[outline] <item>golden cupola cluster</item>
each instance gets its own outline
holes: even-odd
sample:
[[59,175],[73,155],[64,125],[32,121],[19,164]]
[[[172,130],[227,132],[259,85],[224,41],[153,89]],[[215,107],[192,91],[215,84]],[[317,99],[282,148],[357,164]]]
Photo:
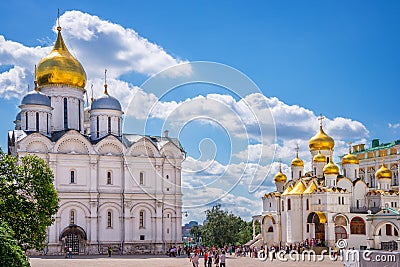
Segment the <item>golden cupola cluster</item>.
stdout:
[[324,175],[331,175],[329,174],[339,175],[339,167],[335,164],[332,161],[332,152],[331,150],[331,154],[329,158],[329,163],[324,166],[323,171]]
[[37,66],[36,70],[35,79],[38,82],[39,88],[44,86],[51,85],[65,85],[79,88],[83,90],[86,84],[86,75],[85,71],[79,61],[71,55],[66,46],[63,40],[61,33],[61,27],[59,26],[57,27],[58,33],[57,39],[53,48],[49,55],[41,59]]
[[298,146],[296,149],[296,158],[294,158],[291,162],[291,166],[296,167],[304,167],[304,163],[303,160],[300,159],[298,155],[298,148],[299,150]]
[[286,182],[287,180],[287,176],[283,173],[281,167],[281,163],[280,165],[280,169],[278,173],[274,176],[274,181],[275,183],[280,182]]
[[319,150],[318,152],[313,158],[313,162],[320,163],[326,163],[326,158]]
[[392,174],[391,170],[390,170],[386,167],[384,163],[383,163],[381,167],[382,168],[379,168],[375,175],[377,179],[392,179]]

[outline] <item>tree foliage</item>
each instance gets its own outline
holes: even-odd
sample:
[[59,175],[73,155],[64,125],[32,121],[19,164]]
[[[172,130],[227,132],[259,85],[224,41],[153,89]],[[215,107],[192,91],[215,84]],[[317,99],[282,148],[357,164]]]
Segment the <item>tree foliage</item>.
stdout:
[[221,209],[221,204],[216,204],[218,205],[213,206],[211,210],[207,210],[206,213],[207,222],[205,224],[202,229],[202,233],[203,243],[208,246],[216,245],[221,246],[232,244],[243,244],[247,242],[252,239],[252,227],[251,223],[248,223],[241,219],[240,217],[228,212]]
[[0,222],[0,260],[1,266],[10,266],[21,267],[30,266],[28,259],[23,251],[14,238],[14,234],[11,228],[4,222]]
[[202,233],[201,229],[198,225],[194,225],[190,230],[189,232],[192,236],[196,242],[199,242],[199,238],[201,237]]
[[17,158],[3,154],[0,157],[0,221],[6,222],[13,230],[15,239],[24,251],[25,250],[34,248],[38,250],[44,249],[45,244],[47,227],[51,225],[54,220],[52,216],[57,212],[59,199],[53,184],[53,173],[44,160],[36,156],[26,156],[20,159],[20,164],[17,164]]

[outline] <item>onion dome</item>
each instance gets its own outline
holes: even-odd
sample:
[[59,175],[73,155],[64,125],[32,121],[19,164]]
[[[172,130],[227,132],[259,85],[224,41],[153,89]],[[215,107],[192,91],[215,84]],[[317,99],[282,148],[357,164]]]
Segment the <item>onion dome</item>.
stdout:
[[95,99],[93,101],[91,105],[91,110],[100,109],[105,109],[122,111],[121,105],[119,101],[116,98],[109,95],[107,89],[107,84],[105,84],[104,87],[105,87],[104,94],[102,97]]
[[18,112],[17,116],[16,114],[16,118],[15,121],[21,121],[21,112]]
[[79,61],[72,56],[68,50],[63,40],[61,33],[61,27],[57,27],[58,33],[57,39],[53,48],[50,54],[40,60],[37,67],[35,78],[38,82],[39,87],[50,85],[66,85],[81,88],[83,91],[86,83],[86,74],[82,66]]
[[392,173],[383,163],[380,169],[379,168],[375,175],[377,179],[392,179]]
[[358,158],[349,151],[349,153],[342,158],[342,165],[349,164],[359,164],[359,162]]
[[337,165],[332,162],[332,153],[331,151],[331,155],[329,159],[329,163],[324,166],[323,171],[324,175],[334,174],[337,175],[339,174],[339,167]]
[[313,158],[313,162],[321,162],[325,163],[326,161],[326,156],[325,156],[319,151],[318,150],[318,154],[316,154]]
[[304,167],[304,163],[298,156],[298,146],[296,149],[296,158],[292,160],[291,165],[291,166],[296,167]]
[[35,88],[35,90],[31,92],[24,96],[21,102],[22,105],[42,105],[46,106],[51,107],[51,102],[48,96],[44,95],[43,93],[39,92],[37,88]]
[[285,182],[287,181],[287,177],[283,172],[282,174],[281,166],[280,164],[280,169],[278,173],[274,176],[274,179],[275,183],[280,182]]
[[320,150],[330,150],[334,148],[334,140],[323,131],[322,125],[322,121],[323,117],[321,115],[320,119],[321,123],[320,124],[320,129],[318,133],[312,137],[309,141],[309,147],[311,151]]

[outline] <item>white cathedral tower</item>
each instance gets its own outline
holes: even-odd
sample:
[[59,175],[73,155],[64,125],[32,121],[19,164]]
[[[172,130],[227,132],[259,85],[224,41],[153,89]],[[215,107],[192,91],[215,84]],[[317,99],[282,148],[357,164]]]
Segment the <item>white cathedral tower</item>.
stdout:
[[120,102],[109,94],[106,80],[103,96],[92,100],[91,106],[84,109],[84,100],[86,80],[85,70],[76,58],[68,51],[61,34],[61,27],[57,26],[58,35],[53,49],[49,55],[40,60],[35,69],[35,89],[22,98],[19,112],[15,121],[15,129],[8,132],[8,153],[20,157],[30,154],[34,154],[42,158],[48,163],[54,174],[54,184],[60,199],[59,209],[56,215],[54,224],[49,227],[45,254],[63,254],[65,247],[71,247],[74,253],[89,254],[104,253],[110,245],[115,253],[120,251],[125,254],[140,253],[164,253],[169,246],[182,244],[181,224],[182,225],[181,166],[185,154],[179,140],[166,136],[146,136],[122,132],[123,113]]

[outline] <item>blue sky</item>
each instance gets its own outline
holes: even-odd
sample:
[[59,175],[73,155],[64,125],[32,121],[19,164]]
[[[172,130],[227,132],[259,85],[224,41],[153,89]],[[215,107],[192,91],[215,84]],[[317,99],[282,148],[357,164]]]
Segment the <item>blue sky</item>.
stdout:
[[[300,154],[307,164],[309,157],[307,140],[314,135],[318,124],[316,117],[321,113],[327,117],[325,127],[328,133],[335,138],[337,155],[344,153],[348,141],[370,143],[371,138],[379,138],[385,142],[399,139],[400,120],[397,109],[400,93],[400,34],[400,2],[393,1],[232,1],[228,4],[222,1],[119,1],[113,4],[109,1],[8,1],[0,3],[0,21],[0,46],[0,111],[2,115],[0,127],[0,146],[6,149],[6,131],[12,129],[17,107],[28,83],[32,83],[33,66],[50,48],[55,39],[54,28],[58,7],[61,11],[62,19],[75,18],[62,22],[64,39],[72,52],[82,62],[99,95],[104,67],[109,69],[110,81],[112,94],[122,98],[125,108],[137,88],[153,74],[175,63],[193,61],[210,61],[226,64],[241,71],[257,84],[273,114],[277,130],[278,157],[282,158],[285,171],[293,157],[295,144],[300,144]],[[213,146],[229,147],[224,130],[215,126],[205,125],[198,121],[191,124],[192,128],[182,131],[181,141],[188,152],[190,169],[197,164],[202,166],[212,154]],[[273,189],[271,181],[278,164],[267,161],[260,166],[271,171],[260,190],[252,194],[239,186],[221,202],[236,209],[243,217],[250,219],[251,212],[257,213],[252,206],[261,204],[259,197],[267,190]],[[189,99],[193,100],[200,95],[209,100],[211,93],[225,95],[224,91],[215,87],[202,85],[188,86],[186,90],[167,95],[161,109],[170,110]],[[94,42],[93,36],[85,35],[88,25],[94,27],[113,25],[115,32],[127,32],[130,28],[140,37],[137,43],[146,42],[156,46],[151,54],[144,45],[130,48],[136,42],[133,36],[129,45],[118,47],[124,40],[124,34],[114,35],[109,32],[99,36],[100,44]],[[243,158],[239,151],[248,140],[244,140],[236,133],[235,138],[241,139],[241,144],[231,159],[225,153],[217,154],[214,168],[208,170],[207,175],[220,175],[220,169],[231,165],[236,170]],[[134,63],[135,57],[128,57],[125,61],[116,58],[112,51],[127,48],[138,54],[146,63]],[[184,176],[188,184],[196,184],[205,173]],[[91,19],[80,23],[80,13],[99,17],[96,25]],[[222,102],[233,108],[239,105],[239,99],[224,98]],[[269,146],[253,140],[247,150],[252,152],[258,146]],[[203,158],[194,164],[192,160],[200,157],[199,142],[203,148]],[[222,184],[215,187],[215,194],[220,195]],[[18,54],[18,43],[27,54]],[[165,118],[160,114],[154,117],[161,123]],[[191,202],[205,197],[199,193]],[[243,208],[239,209],[234,205],[238,200]],[[214,145],[208,141],[200,142],[206,138],[213,139]],[[255,98],[247,101],[255,104]],[[229,175],[236,176],[233,170]],[[191,217],[202,221],[200,217]]]

